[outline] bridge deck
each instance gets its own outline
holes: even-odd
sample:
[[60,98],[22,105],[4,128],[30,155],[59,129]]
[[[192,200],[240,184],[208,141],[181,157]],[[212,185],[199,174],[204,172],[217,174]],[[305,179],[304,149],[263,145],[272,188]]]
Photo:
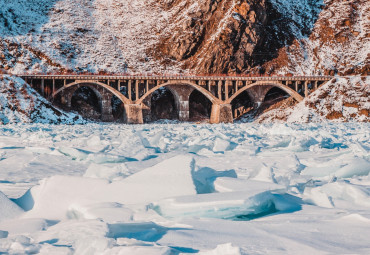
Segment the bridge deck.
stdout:
[[255,77],[237,76],[204,76],[182,75],[170,75],[166,76],[146,75],[51,75],[29,74],[22,74],[17,76],[28,79],[54,79],[77,80],[217,80],[240,81],[328,81],[335,77],[332,76],[259,76]]

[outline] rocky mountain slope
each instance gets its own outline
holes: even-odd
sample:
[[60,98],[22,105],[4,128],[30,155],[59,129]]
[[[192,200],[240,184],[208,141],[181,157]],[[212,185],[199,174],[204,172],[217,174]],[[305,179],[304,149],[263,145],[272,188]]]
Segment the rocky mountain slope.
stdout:
[[[258,109],[258,114],[263,113],[259,122],[279,119],[304,121],[325,119],[369,121],[368,92],[370,79],[361,79],[359,75],[368,75],[370,66],[370,6],[367,0],[256,0],[137,0],[133,1],[115,0],[29,0],[0,1],[0,67],[13,74],[26,73],[67,72],[120,73],[186,73],[209,74],[218,73],[318,75],[358,75],[353,79],[338,79],[320,90],[293,109],[294,102],[284,101],[275,106]],[[69,122],[72,117],[59,112],[40,99],[20,80],[8,77],[1,79],[3,116],[1,122],[34,121],[59,122]],[[38,104],[43,105],[46,112],[55,111],[53,117],[33,113],[39,109]],[[28,100],[27,104],[20,104],[19,94]],[[348,108],[348,106],[363,101],[363,104]],[[273,109],[269,114],[263,112]],[[11,114],[9,108],[16,112]]]
[[[263,65],[266,70],[275,70],[279,73],[311,74],[348,75],[359,74],[368,75],[370,71],[370,6],[367,0],[351,0],[347,1],[335,0],[324,0],[321,12],[319,13],[317,21],[313,25],[311,33],[306,37],[296,37],[292,44],[286,46],[279,51],[279,56],[274,60]],[[281,3],[280,10],[294,11],[291,14],[295,11]]]
[[354,78],[337,78],[321,87],[298,104],[290,105],[289,106],[290,98],[287,99],[276,108],[268,110],[257,118],[257,122],[265,123],[272,122],[296,122],[300,123],[305,122],[320,122],[324,121],[341,122],[370,122],[370,85],[370,78],[352,77]]
[[192,0],[137,0],[133,1],[99,0],[94,1],[80,0],[46,0],[15,0],[13,1],[0,1],[0,67],[16,73],[26,72],[79,71],[97,72],[102,71],[116,73],[122,72],[141,73],[185,72],[198,73],[249,73],[340,74],[366,74],[369,70],[370,48],[370,22],[368,18],[370,14],[370,8],[366,0],[230,0],[208,0],[204,1]]
[[157,33],[167,26],[167,13],[162,11],[157,1],[150,1],[138,0],[132,1],[98,0],[94,1],[84,0],[35,0],[31,2],[27,0],[16,0],[14,1],[0,1],[0,35],[2,42],[0,60],[5,68],[13,72],[22,72],[26,71],[35,72],[62,71],[66,70],[95,72],[102,71],[107,71],[116,73],[128,71],[133,72],[146,72],[155,71],[159,72],[164,69],[145,52],[153,47],[158,39]]
[[292,43],[295,38],[303,38],[309,34],[322,7],[322,2],[317,0],[309,1],[270,1],[266,0],[230,1],[172,1],[167,8],[178,10],[172,18],[170,35],[161,37],[162,46],[157,52],[164,53],[182,62],[184,67],[197,72],[208,73],[224,73],[265,72],[266,70],[260,69],[261,65],[278,56],[279,49]]
[[33,89],[21,79],[3,74],[0,78],[0,124],[23,123],[49,123],[56,124],[60,123],[69,124],[76,124],[85,122],[81,117],[72,113],[66,113],[52,106],[47,100],[42,97]]

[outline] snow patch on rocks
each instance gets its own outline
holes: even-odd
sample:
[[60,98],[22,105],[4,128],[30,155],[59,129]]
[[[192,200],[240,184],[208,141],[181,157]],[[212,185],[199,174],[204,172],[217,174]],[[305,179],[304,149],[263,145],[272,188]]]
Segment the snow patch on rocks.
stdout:
[[81,124],[85,122],[80,116],[72,113],[66,113],[53,106],[32,88],[22,79],[18,77],[6,75],[0,76],[0,124],[23,123],[37,123],[60,124]]
[[369,112],[370,114],[370,77],[363,77],[355,76],[351,78],[339,77],[332,80],[321,87],[307,97],[301,102],[294,106],[283,110],[277,109],[267,112],[259,117],[256,121],[264,123],[273,122],[278,120],[291,123],[320,122],[326,121],[337,122],[370,122]]
[[[27,0],[16,0],[14,1],[1,1],[0,6],[0,40],[5,39],[11,42],[20,45],[18,61],[6,61],[11,72],[21,73],[26,71],[33,72],[48,72],[57,69],[44,61],[35,61],[44,54],[53,62],[67,69],[94,72],[103,71],[119,73],[128,72],[159,72],[170,71],[170,67],[161,65],[158,61],[149,56],[148,51],[154,48],[158,40],[158,34],[162,31],[167,29],[170,14],[159,5],[158,1],[152,0],[119,1],[107,0],[86,1],[82,0],[35,0],[31,2]],[[36,56],[27,50],[29,48],[42,53]]]
[[[302,75],[319,75],[331,73],[332,74],[364,74],[368,73],[368,68],[370,49],[370,40],[369,35],[370,21],[368,18],[370,11],[369,5],[367,0],[350,1],[332,0],[315,0],[311,1],[305,0],[272,0],[272,2],[285,17],[289,17],[295,22],[291,22],[291,28],[296,31],[297,39],[292,45],[286,47],[286,55],[288,62],[283,64],[278,72],[282,74],[291,73]],[[308,36],[304,37],[300,36],[299,29],[294,29],[297,25],[299,27],[306,22],[314,21],[311,15],[318,12],[319,12],[318,18]],[[312,9],[308,6],[314,6],[318,5]]]

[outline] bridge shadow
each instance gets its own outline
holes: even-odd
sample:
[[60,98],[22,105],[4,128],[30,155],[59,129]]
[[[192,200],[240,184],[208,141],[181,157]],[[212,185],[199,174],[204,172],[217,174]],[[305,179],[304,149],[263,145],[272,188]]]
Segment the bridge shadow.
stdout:
[[35,0],[31,1],[27,0],[20,0],[16,1],[6,1],[2,3],[0,13],[0,33],[1,37],[24,35],[38,31],[41,27],[49,21],[49,17],[48,13],[53,10],[53,8],[59,0]]
[[179,120],[179,110],[177,106],[176,107],[176,102],[175,97],[171,90],[165,87],[161,87],[153,93],[150,100],[151,100],[150,106],[151,104],[150,115],[146,119],[150,120],[145,122],[151,122],[159,120]]
[[205,96],[200,92],[197,90],[195,90],[190,94],[189,99],[189,121],[207,121],[210,119],[212,106],[212,102]]
[[[117,96],[113,95],[111,101],[112,111],[114,121],[120,123],[125,123],[126,118],[126,114],[123,102],[117,97]],[[119,91],[121,94],[128,98],[129,97],[127,89],[125,86],[122,86]]]

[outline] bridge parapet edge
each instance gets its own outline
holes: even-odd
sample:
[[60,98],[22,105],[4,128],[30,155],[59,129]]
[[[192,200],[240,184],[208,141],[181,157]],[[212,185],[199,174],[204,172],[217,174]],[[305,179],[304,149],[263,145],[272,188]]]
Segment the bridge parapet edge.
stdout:
[[28,79],[55,79],[78,80],[198,80],[217,81],[221,80],[226,81],[250,81],[254,80],[259,81],[321,81],[328,81],[336,77],[334,76],[257,76],[253,77],[233,76],[190,76],[186,75],[182,76],[147,76],[125,75],[58,75],[22,74],[17,76]]

